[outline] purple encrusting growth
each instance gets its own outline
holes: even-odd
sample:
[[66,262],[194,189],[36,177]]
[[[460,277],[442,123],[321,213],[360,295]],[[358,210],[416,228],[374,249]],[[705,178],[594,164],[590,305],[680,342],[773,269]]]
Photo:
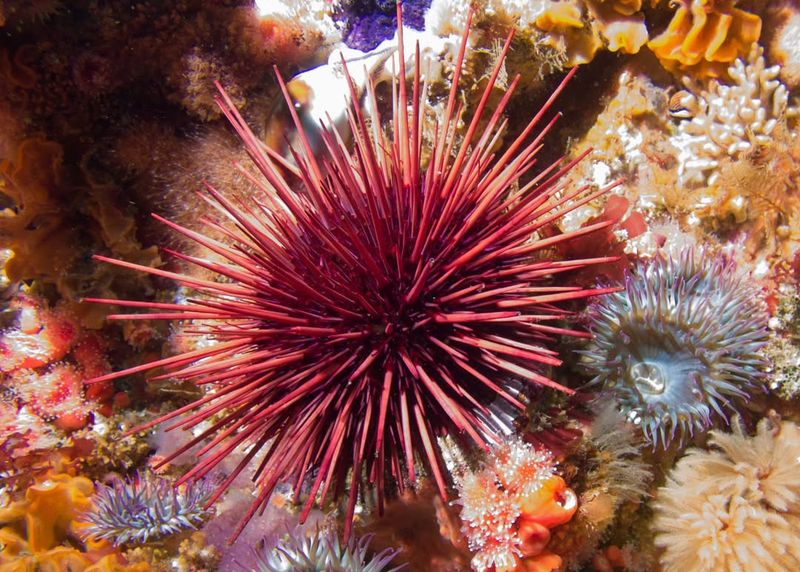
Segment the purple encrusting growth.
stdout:
[[595,339],[584,354],[585,366],[594,377],[592,383],[601,385],[613,394],[628,417],[641,426],[647,439],[665,447],[677,436],[682,442],[687,433],[710,428],[715,415],[726,417],[726,411],[735,412],[735,402],[759,387],[768,363],[761,352],[768,339],[766,306],[757,287],[727,259],[689,251],[677,259],[659,257],[648,263],[640,263],[626,278],[623,290],[600,298],[589,307],[590,326]]
[[[397,29],[396,0],[346,0],[333,18],[343,26],[343,41],[348,47],[363,51],[369,51],[375,48],[383,41],[393,37]],[[431,0],[401,0],[404,26],[417,30],[422,30],[424,26],[424,16],[431,4]]]

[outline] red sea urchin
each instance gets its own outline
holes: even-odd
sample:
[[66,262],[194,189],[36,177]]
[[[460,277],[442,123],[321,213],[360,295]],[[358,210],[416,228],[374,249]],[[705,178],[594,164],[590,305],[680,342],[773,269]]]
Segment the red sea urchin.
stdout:
[[[548,277],[608,259],[557,260],[547,257],[553,245],[607,226],[604,222],[567,234],[540,233],[565,213],[606,192],[565,191],[556,182],[575,162],[551,165],[524,184],[517,184],[533,167],[540,142],[556,120],[551,120],[532,142],[524,143],[568,78],[499,158],[492,152],[505,126],[502,115],[516,84],[516,78],[481,131],[482,116],[512,39],[510,35],[458,148],[455,132],[460,112],[458,85],[466,48],[465,31],[444,116],[428,149],[424,149],[421,133],[426,87],[420,78],[420,57],[417,49],[410,102],[404,79],[395,83],[391,137],[385,135],[376,116],[369,127],[357,103],[348,110],[354,148],[350,152],[336,132],[322,128],[325,153],[313,154],[300,120],[290,107],[303,148],[293,152],[296,168],[259,142],[222,90],[219,104],[242,139],[265,182],[252,177],[269,199],[228,200],[210,186],[203,197],[224,222],[205,217],[201,222],[225,237],[219,241],[156,216],[160,221],[214,253],[223,262],[171,252],[176,258],[220,275],[213,281],[98,256],[98,260],[168,278],[199,293],[184,304],[107,300],[94,301],[161,311],[111,318],[199,320],[190,334],[215,338],[215,344],[96,379],[105,380],[162,367],[166,377],[209,387],[208,395],[147,425],[184,417],[173,425],[187,430],[205,424],[175,455],[202,443],[197,464],[181,481],[203,477],[237,448],[250,445],[244,458],[220,486],[212,503],[261,450],[265,455],[254,472],[260,493],[234,535],[266,503],[278,482],[309,483],[303,519],[317,499],[343,493],[351,470],[346,536],[364,477],[375,485],[380,506],[387,476],[402,490],[405,476],[414,483],[419,461],[435,479],[442,496],[447,488],[436,438],[444,434],[485,447],[508,427],[500,408],[489,404],[497,397],[517,410],[524,409],[515,391],[521,380],[570,392],[536,370],[561,363],[545,343],[557,335],[588,335],[551,324],[569,313],[554,303],[583,298],[603,290],[550,285]],[[399,78],[405,78],[402,30],[399,26]]]

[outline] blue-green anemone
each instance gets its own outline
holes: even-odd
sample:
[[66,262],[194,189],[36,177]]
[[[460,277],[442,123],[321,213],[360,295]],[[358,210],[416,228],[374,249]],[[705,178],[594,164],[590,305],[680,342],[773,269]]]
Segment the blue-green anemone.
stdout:
[[93,499],[93,507],[84,517],[86,526],[83,532],[84,536],[95,540],[108,539],[116,545],[131,544],[141,544],[177,533],[184,530],[197,528],[205,519],[214,513],[205,507],[215,490],[211,479],[201,479],[176,488],[170,480],[147,473],[135,475],[131,480],[117,480],[111,485],[100,485]]
[[368,547],[372,535],[363,536],[357,540],[351,539],[345,543],[340,543],[336,531],[328,527],[305,530],[301,525],[278,540],[256,551],[256,572],[394,572],[400,570],[403,566],[388,568],[398,551],[390,548],[370,557]]
[[767,360],[760,352],[767,342],[767,310],[759,290],[749,277],[737,271],[734,264],[726,258],[688,251],[679,258],[657,257],[648,263],[642,262],[627,275],[623,290],[598,299],[589,308],[590,327],[595,339],[584,353],[584,364],[593,376],[592,384],[599,384],[612,393],[630,419],[641,426],[647,439],[655,445],[666,446],[677,437],[682,441],[697,429],[702,431],[712,425],[715,416],[727,418],[727,412],[736,412],[735,403],[761,387]]

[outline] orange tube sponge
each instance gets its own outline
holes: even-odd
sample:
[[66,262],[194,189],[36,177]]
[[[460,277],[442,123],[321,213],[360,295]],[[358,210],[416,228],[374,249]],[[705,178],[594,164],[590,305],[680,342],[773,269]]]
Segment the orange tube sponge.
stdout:
[[665,68],[676,73],[689,75],[695,77],[720,77],[725,76],[728,66],[736,59],[747,55],[752,44],[759,39],[762,23],[760,17],[734,7],[736,0],[679,0],[680,5],[667,29],[648,43],[648,47],[653,51]]

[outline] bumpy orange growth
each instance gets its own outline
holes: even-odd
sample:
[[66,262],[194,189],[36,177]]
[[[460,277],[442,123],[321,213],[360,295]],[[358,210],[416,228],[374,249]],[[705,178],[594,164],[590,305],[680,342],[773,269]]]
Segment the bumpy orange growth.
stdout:
[[75,229],[66,224],[57,194],[62,187],[63,150],[60,144],[40,138],[32,138],[20,143],[14,158],[0,162],[0,182],[3,186],[3,191],[13,202],[16,208],[0,211],[0,245],[13,251],[15,255],[5,264],[5,270],[10,280],[16,281],[27,279],[54,278],[65,271],[77,253],[74,245],[80,243]]
[[567,58],[566,64],[572,66],[577,65],[591,61],[596,53],[603,45],[598,35],[584,22],[581,9],[576,5],[569,3],[550,3],[538,17],[535,22],[536,27],[547,33],[543,40],[544,44],[559,50],[563,50]]
[[55,474],[28,488],[24,499],[14,502],[0,510],[0,547],[0,571],[5,572],[28,572],[32,570],[84,572],[146,572],[150,568],[146,565],[125,565],[120,556],[108,541],[94,542],[89,540],[85,545],[86,551],[82,552],[65,544],[78,540],[79,516],[90,508],[94,487],[91,481],[83,477],[75,477],[65,474]]
[[757,41],[760,35],[762,22],[760,17],[734,7],[736,0],[679,0],[680,5],[668,27],[664,32],[647,44],[667,70],[698,77],[721,77],[725,75],[730,64],[738,58],[746,56],[752,44]]
[[598,50],[605,46],[610,51],[626,53],[636,53],[649,39],[641,11],[642,4],[641,0],[584,0],[580,2],[546,2],[536,18],[534,26],[545,33],[540,42],[564,53],[565,65],[572,66],[591,61]]

